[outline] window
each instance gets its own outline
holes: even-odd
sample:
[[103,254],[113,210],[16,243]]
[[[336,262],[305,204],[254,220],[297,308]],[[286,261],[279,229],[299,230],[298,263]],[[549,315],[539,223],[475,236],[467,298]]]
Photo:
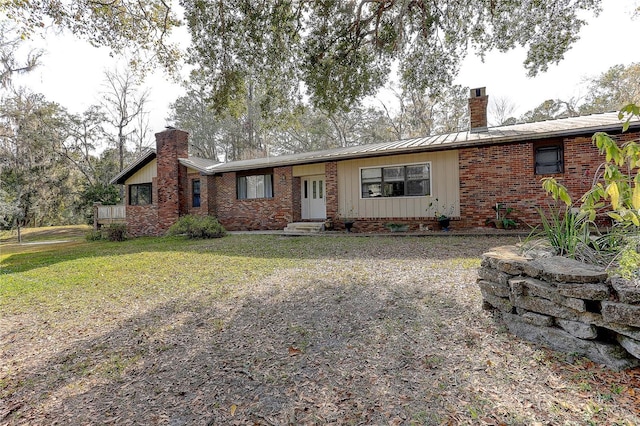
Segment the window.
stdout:
[[430,170],[430,163],[409,165],[369,168],[361,169],[361,180],[362,198],[387,197],[420,196],[430,195],[431,191]]
[[129,185],[129,205],[148,205],[152,203],[152,183],[145,183],[143,184],[135,184]]
[[192,206],[195,207],[200,207],[200,180],[193,180],[192,183]]
[[535,148],[535,174],[552,174],[563,173],[563,150],[562,145],[549,145],[545,146],[542,146]]
[[273,198],[273,174],[266,174],[264,175],[241,176],[237,178],[237,199]]

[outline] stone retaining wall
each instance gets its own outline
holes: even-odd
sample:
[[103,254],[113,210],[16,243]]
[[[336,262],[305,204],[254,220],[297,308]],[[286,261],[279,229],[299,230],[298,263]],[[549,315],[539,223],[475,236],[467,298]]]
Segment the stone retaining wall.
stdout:
[[483,308],[494,311],[498,320],[503,322],[511,333],[528,341],[563,352],[579,354],[617,370],[640,366],[640,289],[636,283],[621,279],[609,279],[604,269],[563,257],[542,255],[533,253],[521,254],[521,249],[514,246],[497,247],[484,254],[477,282],[483,297]]

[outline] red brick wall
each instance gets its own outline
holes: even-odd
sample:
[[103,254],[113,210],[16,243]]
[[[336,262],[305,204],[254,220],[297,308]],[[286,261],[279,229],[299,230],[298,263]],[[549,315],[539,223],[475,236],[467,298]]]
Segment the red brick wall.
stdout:
[[216,192],[217,188],[215,184],[215,176],[201,176],[201,197],[203,197],[201,200],[202,205],[205,206],[207,213],[212,216],[217,217]]
[[[294,213],[293,208],[294,204],[295,184],[291,167],[273,168],[273,184],[274,198],[268,198],[238,200],[236,194],[236,172],[224,173],[216,178],[214,184],[216,188],[215,201],[218,220],[228,230],[282,230],[289,222],[293,221]],[[271,170],[255,171],[255,174],[266,174]]]
[[[516,143],[502,145],[460,149],[459,154],[461,213],[461,220],[456,227],[472,227],[485,226],[485,219],[496,217],[492,206],[499,202],[517,210],[510,215],[523,226],[540,224],[540,219],[536,207],[546,209],[549,204],[553,204],[553,199],[542,190],[541,181],[543,177],[552,176],[569,189],[572,199],[576,200],[590,188],[593,176],[597,169],[604,160],[591,140],[591,135],[569,138]],[[564,173],[555,175],[535,175],[534,170],[534,147],[536,143],[564,141]],[[638,133],[634,135],[625,135],[622,139],[627,140],[638,137]]]
[[[199,216],[205,216],[209,214],[208,207],[207,189],[206,185],[207,179],[198,172],[188,173],[187,176],[186,201],[187,199],[186,213],[189,214]],[[200,207],[193,207],[193,184],[194,180],[200,180]]]
[[[158,221],[158,212],[157,205],[153,204],[152,205],[142,206],[134,206],[128,205],[126,206],[127,226],[127,234],[134,237],[143,236],[158,235],[157,225]],[[130,218],[135,218],[135,220],[130,220]]]
[[137,205],[129,205],[129,190],[127,185],[126,192],[126,197],[125,201],[126,205],[127,235],[135,237],[140,236],[159,235],[157,227],[158,221],[157,190],[157,178],[152,179],[152,204],[139,206]]

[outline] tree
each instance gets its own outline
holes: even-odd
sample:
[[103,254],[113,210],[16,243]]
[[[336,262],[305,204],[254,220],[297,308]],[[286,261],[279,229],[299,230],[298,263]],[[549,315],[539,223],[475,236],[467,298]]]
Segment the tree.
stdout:
[[490,125],[493,126],[499,126],[515,124],[518,120],[512,114],[517,110],[517,106],[507,97],[495,97],[491,99],[489,110],[489,115],[491,116]]
[[120,199],[118,189],[109,183],[111,178],[118,173],[118,161],[111,161],[111,151],[105,150],[99,155],[98,150],[103,147],[108,135],[104,128],[106,117],[100,106],[90,106],[81,116],[69,115],[66,124],[67,137],[58,148],[58,154],[67,161],[70,166],[81,174],[82,178],[75,187],[78,195],[74,208],[77,215],[86,219],[88,223],[92,223],[93,213],[93,203],[98,202],[105,204],[117,204]]
[[572,97],[570,100],[566,101],[558,99],[550,99],[543,102],[532,110],[528,111],[521,117],[519,121],[524,122],[535,122],[554,119],[579,116],[578,100]]
[[586,98],[584,103],[580,108],[581,113],[594,113],[618,110],[631,103],[640,104],[640,63],[635,62],[627,66],[621,65],[616,65],[610,68],[599,76],[589,79],[589,83]]
[[[120,55],[126,51],[134,58],[131,63],[141,67],[155,66],[159,60],[169,71],[175,71],[179,56],[179,52],[175,45],[169,42],[169,37],[173,28],[181,24],[172,12],[170,3],[163,0],[152,0],[140,1],[130,0],[108,1],[90,1],[76,0],[62,1],[34,0],[30,1],[16,0],[4,0],[0,5],[0,11],[17,24],[22,37],[26,38],[45,30],[51,26],[58,30],[68,29],[76,36],[87,41],[95,46],[107,46]],[[147,59],[153,59],[153,63],[143,63]]]
[[204,88],[193,85],[187,89],[186,95],[178,98],[175,102],[170,105],[171,111],[171,115],[170,120],[179,128],[189,132],[190,138],[190,151],[193,155],[218,161],[220,160],[223,149],[219,142],[221,123],[208,105]]
[[96,170],[96,150],[107,140],[108,136],[104,128],[106,120],[106,116],[99,106],[91,106],[80,116],[68,115],[66,127],[67,136],[58,149],[58,153],[62,156],[82,174],[89,185],[94,185],[100,180]]
[[16,57],[16,52],[22,40],[16,33],[15,28],[8,20],[0,20],[0,88],[7,89],[11,84],[12,77],[16,74],[23,74],[29,72],[39,65],[42,52],[38,50],[33,50],[28,53],[27,58],[21,61]]
[[640,63],[633,63],[627,66],[623,65],[616,65],[610,68],[599,76],[587,79],[587,95],[583,98],[571,98],[567,100],[555,99],[546,100],[534,109],[527,112],[520,118],[520,122],[529,122],[547,120],[559,118],[621,110],[625,106],[632,103],[640,104]]
[[119,155],[119,171],[124,170],[125,157],[127,150],[127,139],[137,130],[142,134],[142,129],[130,129],[130,125],[135,122],[134,120],[139,119],[147,114],[144,110],[149,94],[148,90],[140,88],[141,82],[138,76],[134,72],[129,69],[122,71],[116,69],[115,71],[105,71],[105,90],[102,105],[106,113],[108,123],[115,128],[117,135],[112,144],[118,147]]
[[399,107],[398,111],[394,113],[386,104],[382,104],[393,129],[394,136],[398,139],[428,136],[434,134],[462,131],[468,127],[468,88],[456,85],[441,89],[437,95],[429,96],[423,92],[406,88],[400,92],[392,90],[396,97]]
[[13,223],[19,228],[23,226],[40,226],[44,224],[62,223],[69,219],[63,217],[69,206],[73,205],[77,192],[73,189],[78,182],[77,177],[60,156],[56,154],[65,137],[65,112],[59,105],[46,101],[42,95],[27,92],[23,90],[15,90],[12,96],[4,97],[0,103],[0,178],[4,193],[1,200],[6,206],[0,210],[14,211]]
[[182,0],[186,18],[193,42],[190,59],[206,78],[216,110],[228,108],[243,91],[249,78],[260,81],[274,106],[299,97],[303,86],[313,105],[331,114],[339,110],[347,110],[365,96],[374,94],[387,80],[393,64],[397,63],[402,83],[428,96],[436,95],[442,88],[450,85],[470,47],[480,55],[492,50],[507,51],[517,46],[529,48],[524,65],[531,76],[546,70],[549,64],[558,63],[577,37],[584,22],[581,15],[585,11],[599,12],[600,0],[542,0],[534,2],[481,1],[473,2],[381,0],[340,1],[261,0]]

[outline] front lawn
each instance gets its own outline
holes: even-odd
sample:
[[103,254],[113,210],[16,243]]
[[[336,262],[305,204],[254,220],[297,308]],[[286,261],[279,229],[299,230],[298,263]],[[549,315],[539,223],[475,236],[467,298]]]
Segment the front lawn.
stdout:
[[259,424],[430,424],[638,424],[639,371],[612,373],[588,361],[548,351],[514,339],[494,324],[489,313],[481,310],[481,297],[475,283],[480,254],[489,247],[515,242],[513,238],[463,237],[283,237],[271,235],[232,235],[221,239],[192,241],[179,238],[141,238],[120,243],[67,238],[65,243],[0,246],[0,424]]

